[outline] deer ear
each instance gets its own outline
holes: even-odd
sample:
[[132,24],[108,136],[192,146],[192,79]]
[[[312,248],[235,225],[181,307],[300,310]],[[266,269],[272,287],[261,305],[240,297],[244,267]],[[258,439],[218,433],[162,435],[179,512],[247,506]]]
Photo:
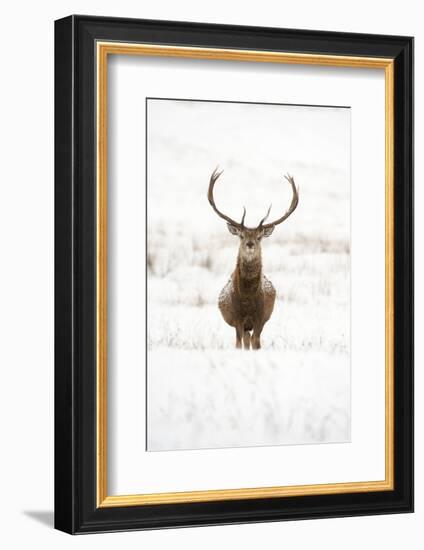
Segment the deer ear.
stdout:
[[275,226],[271,225],[273,226],[268,227],[263,230],[263,237],[268,237],[273,233]]
[[232,224],[231,223],[227,223],[227,226],[231,234],[234,235],[239,236],[240,233],[238,228]]

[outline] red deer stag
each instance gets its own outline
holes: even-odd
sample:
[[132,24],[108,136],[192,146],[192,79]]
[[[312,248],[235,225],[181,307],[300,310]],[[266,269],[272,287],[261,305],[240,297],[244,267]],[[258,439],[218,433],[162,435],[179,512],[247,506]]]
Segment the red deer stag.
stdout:
[[240,224],[218,210],[215,203],[213,195],[214,186],[216,181],[222,173],[215,169],[211,176],[208,191],[208,200],[214,211],[226,221],[230,233],[239,237],[240,242],[236,266],[228,282],[220,293],[218,302],[219,308],[224,319],[228,324],[236,329],[236,348],[241,348],[243,343],[244,349],[261,349],[260,338],[264,325],[270,318],[273,311],[276,293],[272,284],[262,272],[261,245],[261,239],[271,235],[276,225],[286,220],[294,211],[298,205],[299,195],[293,177],[286,175],[286,180],[290,183],[293,195],[290,206],[283,216],[271,223],[264,223],[268,217],[272,206],[256,228],[249,228],[243,225],[247,209],[243,208],[243,214]]

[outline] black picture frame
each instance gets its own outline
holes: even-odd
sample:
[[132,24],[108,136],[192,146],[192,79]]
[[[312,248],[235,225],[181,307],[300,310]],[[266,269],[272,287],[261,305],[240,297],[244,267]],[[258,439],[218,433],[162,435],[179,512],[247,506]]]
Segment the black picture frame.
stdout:
[[[141,529],[256,522],[408,512],[413,511],[413,39],[408,37],[173,22],[73,15],[55,22],[55,528],[72,534]],[[215,47],[232,49],[389,58],[394,60],[394,308],[395,314],[394,345],[394,490],[369,492],[137,506],[97,507],[96,490],[96,160],[95,45],[98,40],[189,46]]]

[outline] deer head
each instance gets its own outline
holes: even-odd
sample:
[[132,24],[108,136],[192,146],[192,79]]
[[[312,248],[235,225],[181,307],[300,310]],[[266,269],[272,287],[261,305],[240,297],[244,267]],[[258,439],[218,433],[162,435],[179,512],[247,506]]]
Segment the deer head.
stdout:
[[274,221],[269,223],[263,223],[267,220],[271,210],[271,204],[266,214],[257,227],[253,228],[246,227],[244,224],[246,214],[246,210],[243,206],[243,213],[240,223],[236,221],[219,211],[215,203],[213,195],[213,191],[215,183],[223,171],[220,171],[216,168],[211,176],[208,191],[208,199],[214,211],[223,219],[227,222],[227,226],[231,234],[238,236],[240,240],[239,255],[246,260],[254,260],[261,256],[261,239],[268,237],[273,233],[275,226],[286,220],[294,211],[298,205],[299,197],[295,182],[292,176],[286,174],[285,178],[291,186],[293,194],[291,203],[289,208],[281,217]]

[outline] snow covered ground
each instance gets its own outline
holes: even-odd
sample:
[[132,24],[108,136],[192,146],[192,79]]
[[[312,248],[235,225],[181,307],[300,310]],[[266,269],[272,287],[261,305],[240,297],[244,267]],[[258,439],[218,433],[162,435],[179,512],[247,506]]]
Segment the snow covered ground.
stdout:
[[[147,422],[148,450],[190,449],[241,446],[344,442],[350,440],[350,113],[347,109],[148,100],[148,331]],[[300,186],[300,202],[297,211],[262,244],[264,272],[277,290],[276,309],[262,332],[262,350],[249,352],[234,350],[235,331],[224,322],[217,307],[218,295],[234,268],[239,240],[228,232],[225,222],[217,217],[206,200],[209,176],[218,163],[225,171],[216,184],[215,199],[222,211],[239,220],[244,205],[247,209],[247,225],[256,225],[272,202],[271,219],[286,210],[291,198],[289,185],[282,177],[288,171]]]

